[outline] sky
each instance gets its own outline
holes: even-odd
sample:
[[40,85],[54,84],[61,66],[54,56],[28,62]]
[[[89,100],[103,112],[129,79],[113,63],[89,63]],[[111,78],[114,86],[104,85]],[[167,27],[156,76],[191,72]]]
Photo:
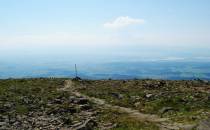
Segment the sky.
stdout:
[[32,60],[40,60],[69,59],[75,62],[80,61],[92,62],[93,61],[111,61],[122,60],[126,61],[133,60],[152,59],[183,60],[187,58],[202,59],[206,59],[210,60],[210,0],[0,0],[0,61],[8,60],[13,61]]

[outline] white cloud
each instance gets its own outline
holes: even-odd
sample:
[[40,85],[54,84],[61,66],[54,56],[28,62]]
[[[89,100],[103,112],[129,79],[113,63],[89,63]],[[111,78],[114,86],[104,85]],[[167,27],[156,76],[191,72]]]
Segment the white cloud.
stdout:
[[105,23],[104,26],[106,28],[121,28],[134,24],[144,24],[145,22],[145,20],[143,19],[137,19],[131,18],[127,16],[123,16],[119,17],[114,20],[110,22]]

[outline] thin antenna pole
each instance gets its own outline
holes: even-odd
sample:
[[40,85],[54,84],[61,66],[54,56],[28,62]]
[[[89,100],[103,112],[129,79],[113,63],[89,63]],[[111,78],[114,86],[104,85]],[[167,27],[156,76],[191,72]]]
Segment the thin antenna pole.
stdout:
[[75,63],[75,75],[77,78],[77,67]]

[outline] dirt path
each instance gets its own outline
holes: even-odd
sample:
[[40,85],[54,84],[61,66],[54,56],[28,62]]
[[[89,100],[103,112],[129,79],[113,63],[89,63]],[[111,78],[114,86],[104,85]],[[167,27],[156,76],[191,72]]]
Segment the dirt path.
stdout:
[[173,123],[167,118],[160,118],[159,116],[150,114],[145,114],[133,109],[109,104],[104,101],[106,100],[96,98],[94,97],[90,97],[86,95],[80,93],[76,91],[75,86],[72,80],[66,80],[64,88],[63,88],[60,90],[66,91],[70,91],[76,96],[85,98],[91,101],[96,104],[101,105],[103,105],[103,107],[119,111],[120,112],[126,113],[131,117],[143,122],[152,122],[157,124],[161,130],[190,130],[194,128],[195,128],[196,125],[194,124],[189,124],[189,125],[178,123]]

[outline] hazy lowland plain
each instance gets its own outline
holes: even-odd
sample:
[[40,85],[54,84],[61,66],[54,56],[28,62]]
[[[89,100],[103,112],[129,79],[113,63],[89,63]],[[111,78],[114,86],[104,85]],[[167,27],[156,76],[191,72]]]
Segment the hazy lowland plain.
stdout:
[[[136,78],[141,79],[149,78],[158,79],[183,80],[192,79],[203,79],[210,80],[210,61],[141,61],[139,62],[116,62],[94,63],[89,64],[81,63],[77,64],[78,68],[78,73],[81,78],[88,79],[110,79],[108,78],[117,79],[132,79]],[[74,64],[69,61],[60,61],[48,62],[43,62],[1,62],[0,71],[0,78],[21,78],[26,77],[24,78],[39,77],[75,77]]]

